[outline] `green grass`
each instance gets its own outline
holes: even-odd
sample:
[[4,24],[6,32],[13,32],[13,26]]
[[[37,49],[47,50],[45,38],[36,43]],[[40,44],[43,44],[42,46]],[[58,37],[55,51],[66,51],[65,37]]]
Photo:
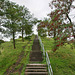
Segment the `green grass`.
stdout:
[[29,57],[31,49],[32,49],[33,41],[31,41],[30,44],[27,45],[25,49],[25,57],[22,59],[20,63],[24,64],[23,69],[21,75],[24,75],[25,74],[25,70],[26,66],[29,62]]
[[42,38],[43,43],[46,51],[48,52],[50,59],[51,64],[53,71],[54,75],[75,75],[75,48],[72,49],[72,47],[71,49],[72,43],[70,44],[65,43],[65,45],[59,47],[55,53],[54,51],[53,53],[52,48],[54,44],[53,45],[54,40],[52,38],[48,39],[50,38]]
[[42,38],[42,42],[44,45],[45,50],[47,51],[52,50],[53,46],[54,48],[53,42],[54,44],[54,40],[51,38]]
[[[24,46],[30,41],[26,39],[25,38],[24,42],[20,41],[23,39],[19,38],[20,39],[16,39],[16,49],[13,49],[12,39],[10,42],[6,42],[0,45],[0,52],[1,50],[0,59],[0,75],[3,75],[6,70],[7,69],[9,69],[7,68],[13,65],[13,63],[15,63],[18,58],[18,57],[23,49],[22,46]],[[28,44],[24,50],[25,52],[29,51],[30,52],[33,41],[34,36],[30,38],[33,40],[29,43],[31,44]],[[25,59],[23,58],[21,62],[22,63],[25,65],[27,65],[23,63],[29,62],[28,61],[29,57],[25,57]],[[18,69],[21,65],[20,63],[15,69]],[[29,56],[29,55],[30,54],[26,55]],[[17,75],[17,73],[15,74],[16,75]],[[14,74],[10,74],[13,75],[14,75]],[[24,53],[24,55],[25,55],[25,54]]]

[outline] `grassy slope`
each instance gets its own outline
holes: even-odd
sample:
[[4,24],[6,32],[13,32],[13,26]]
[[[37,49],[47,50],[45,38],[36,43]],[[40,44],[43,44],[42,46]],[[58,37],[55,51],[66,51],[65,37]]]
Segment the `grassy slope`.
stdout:
[[[6,71],[6,69],[8,69],[9,66],[11,66],[14,63],[15,63],[19,55],[23,49],[22,46],[25,46],[28,43],[29,40],[27,40],[25,39],[25,42],[23,42],[21,41],[21,38],[16,40],[16,49],[13,49],[13,44],[12,44],[12,41],[4,43],[0,46],[1,55],[0,55],[0,75],[3,75],[3,74]],[[27,52],[28,50],[31,50],[32,42],[34,42],[32,41],[30,42],[30,44],[27,45],[27,47],[23,50]],[[21,63],[23,63],[25,67],[26,63],[29,61],[24,59],[28,59],[28,57],[26,57],[22,59]],[[34,37],[32,37],[32,40],[33,40]],[[19,66],[17,68],[19,68]],[[26,55],[29,56],[29,55]],[[29,53],[28,53],[29,54]],[[25,63],[25,64],[24,63]],[[24,68],[23,68],[24,69]],[[23,71],[22,71],[23,72]],[[13,74],[14,75],[14,74]],[[16,75],[16,74],[15,74]],[[23,75],[23,74],[22,75]]]
[[55,52],[52,51],[53,44],[54,40],[52,38],[48,39],[50,38],[42,38],[42,41],[44,45],[46,51],[48,52],[50,59],[53,70],[54,75],[75,75],[75,48],[73,49],[71,49],[71,45],[67,44],[66,44],[63,46],[59,47],[59,49]]

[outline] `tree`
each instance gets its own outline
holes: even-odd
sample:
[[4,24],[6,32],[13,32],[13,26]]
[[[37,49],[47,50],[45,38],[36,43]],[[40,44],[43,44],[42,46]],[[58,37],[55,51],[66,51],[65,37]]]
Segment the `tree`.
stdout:
[[[75,1],[73,0],[52,0],[52,3],[51,1],[50,6],[53,10],[54,7],[56,9],[52,11],[49,15],[51,19],[51,22],[49,26],[51,25],[51,27],[50,31],[54,29],[55,31],[54,32],[55,42],[56,40],[55,45],[56,43],[54,51],[56,51],[57,47],[58,47],[63,44],[64,44],[64,42],[68,39],[66,38],[71,37],[71,30],[72,28],[72,32],[75,39],[75,35],[72,22],[69,16],[69,15],[71,8],[73,8],[75,7],[71,4]],[[64,21],[67,21],[67,19],[70,21],[65,23]],[[66,39],[66,40],[65,41],[65,39]]]
[[49,20],[50,19],[44,18],[44,20],[39,21],[38,28],[38,35],[42,37],[46,37],[47,36],[48,28],[47,27]]
[[32,15],[30,13],[28,9],[24,6],[20,6],[20,8],[18,9],[20,9],[19,13],[20,17],[19,16],[20,22],[20,30],[22,33],[22,41],[24,41],[23,37],[24,31],[26,35],[31,33],[32,31],[32,26],[28,24],[32,23],[31,22]]
[[[49,35],[52,31],[52,36],[54,33],[54,39],[55,41],[54,46],[55,44],[53,51],[56,51],[59,46],[61,46],[66,42],[67,38],[71,37],[71,30],[72,28],[73,37],[75,35],[74,32],[73,27],[73,23],[72,25],[71,20],[68,15],[70,13],[70,9],[73,7],[74,9],[74,6],[72,4],[74,0],[52,0],[51,4],[50,2],[50,7],[53,8],[54,8],[52,12],[51,10],[51,13],[47,15],[50,16],[50,21],[46,22],[42,22],[42,25],[39,26],[39,28],[44,27],[46,27],[48,30]],[[70,22],[66,23],[68,22],[64,22],[67,21],[67,17],[68,18]]]
[[[15,35],[18,28],[18,23],[17,25],[18,19],[18,13],[19,9],[18,11],[18,5],[14,4],[16,3],[10,2],[6,5],[8,6],[6,10],[5,9],[6,18],[7,16],[7,21],[5,21],[5,24],[4,22],[3,27],[7,28],[6,29],[6,33],[13,36],[13,42],[14,50],[16,48],[15,45]],[[13,14],[14,14],[14,15],[13,16]]]
[[[0,33],[3,34],[5,32],[5,28],[1,25],[3,25],[5,20],[7,20],[6,16],[5,15],[5,11],[7,7],[7,4],[10,2],[7,0],[0,0]],[[3,35],[1,36],[0,34],[1,38]]]
[[25,25],[25,33],[26,35],[30,35],[33,31],[32,30],[32,26],[34,25],[27,25],[29,24]]
[[46,37],[47,36],[46,31],[46,29],[42,28],[41,27],[38,31],[38,35],[42,37]]
[[51,4],[50,2],[50,7],[55,7],[53,8],[58,9],[61,14],[63,18],[63,19],[67,20],[68,19],[70,23],[70,26],[68,27],[71,27],[74,38],[75,40],[75,33],[73,28],[73,24],[70,17],[69,16],[69,12],[70,14],[72,7],[74,10],[75,6],[73,4],[74,0],[52,0]]

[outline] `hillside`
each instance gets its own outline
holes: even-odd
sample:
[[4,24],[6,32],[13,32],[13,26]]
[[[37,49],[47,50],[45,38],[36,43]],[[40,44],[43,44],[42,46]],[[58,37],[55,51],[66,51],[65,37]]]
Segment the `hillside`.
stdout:
[[9,42],[2,43],[0,46],[0,52],[1,50],[0,59],[0,75],[10,75],[8,74],[13,75],[20,75],[18,74],[23,75],[24,75],[25,71],[26,64],[29,62],[29,55],[32,47],[34,36],[32,36],[31,39],[26,39],[28,38],[24,39],[24,42],[22,42],[22,38],[16,39],[16,49],[13,49],[13,45],[12,40]]
[[[13,49],[12,39],[10,42],[8,42],[2,43],[0,46],[0,52],[1,50],[0,59],[0,75],[5,75],[3,74],[8,75],[24,75],[25,71],[26,65],[30,63],[29,60],[30,50],[31,52],[32,48],[34,36],[32,36],[31,39],[25,38],[23,43],[22,41],[22,38],[16,39],[16,49]],[[55,52],[52,51],[53,45],[54,47],[54,42],[53,38],[41,38],[44,45],[45,51],[47,51],[49,55],[50,60],[53,71],[53,75],[75,75],[75,49],[72,44],[73,43],[69,44],[65,43],[64,45],[59,47]],[[44,59],[43,62],[40,62],[44,64],[45,63],[46,63]]]
[[65,43],[65,44],[57,49],[56,52],[53,52],[52,50],[54,43],[53,45],[54,41],[52,38],[41,38],[45,48],[45,51],[47,51],[49,55],[51,63],[51,64],[53,71],[54,74],[52,75],[75,75],[75,48],[72,49],[72,43],[70,44]]

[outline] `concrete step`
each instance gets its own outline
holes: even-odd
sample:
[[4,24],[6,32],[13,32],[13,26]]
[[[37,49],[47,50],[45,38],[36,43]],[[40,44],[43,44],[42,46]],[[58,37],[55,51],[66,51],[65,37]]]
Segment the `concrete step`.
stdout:
[[47,67],[26,67],[26,69],[47,69]]
[[47,69],[26,69],[25,72],[47,72]]
[[40,63],[43,61],[41,60],[40,62],[39,60],[35,61],[37,60],[33,61],[32,60],[28,62],[33,63],[37,63],[35,62]]
[[48,72],[25,72],[25,75],[48,75]]
[[33,67],[35,66],[38,67],[36,66],[41,67],[47,67],[47,65],[45,64],[27,64],[27,67],[31,67],[32,66]]
[[47,69],[47,65],[45,64],[39,64],[33,63],[35,64],[27,64],[27,66],[25,70],[25,75],[48,75]]
[[32,48],[32,50],[41,50],[41,49],[40,45],[33,45]]
[[31,51],[30,54],[32,56],[42,56],[42,54],[43,52],[36,50],[38,51]]
[[30,57],[30,62],[34,62],[32,61],[37,62],[42,62],[43,60],[43,58],[37,57],[32,57],[31,59]]
[[30,51],[30,61],[37,61],[35,62],[39,61],[39,62],[43,61],[42,52],[41,51],[37,52],[36,51],[32,51],[31,53]]

